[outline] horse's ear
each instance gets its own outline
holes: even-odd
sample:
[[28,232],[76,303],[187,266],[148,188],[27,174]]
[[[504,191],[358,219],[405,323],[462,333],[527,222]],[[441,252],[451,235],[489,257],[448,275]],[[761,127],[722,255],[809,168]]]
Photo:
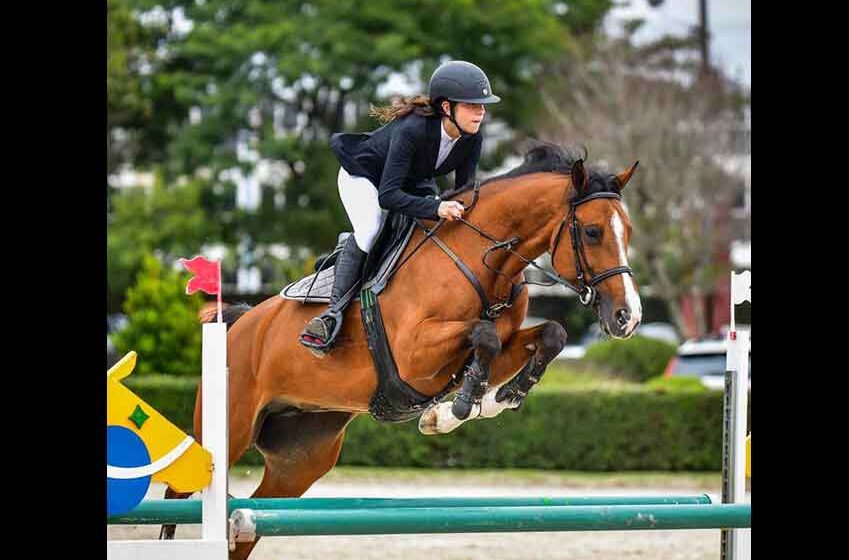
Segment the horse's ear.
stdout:
[[584,167],[582,159],[578,159],[572,164],[571,172],[572,184],[581,196],[586,190],[588,186],[588,175]]
[[639,161],[638,160],[626,170],[616,176],[619,183],[620,189],[624,188],[630,179],[635,170],[638,165]]

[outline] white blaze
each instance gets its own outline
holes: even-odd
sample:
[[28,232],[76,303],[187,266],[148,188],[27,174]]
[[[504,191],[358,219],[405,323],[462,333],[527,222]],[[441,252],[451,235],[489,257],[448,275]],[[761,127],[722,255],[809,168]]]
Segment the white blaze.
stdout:
[[[625,328],[625,332],[630,332],[641,319],[641,302],[632,277],[630,274],[622,274],[618,277],[622,279],[624,288],[626,303],[630,312],[630,319]],[[628,266],[627,256],[624,241],[625,228],[618,212],[614,212],[611,219],[611,226],[617,243],[619,255],[619,262],[620,266]]]

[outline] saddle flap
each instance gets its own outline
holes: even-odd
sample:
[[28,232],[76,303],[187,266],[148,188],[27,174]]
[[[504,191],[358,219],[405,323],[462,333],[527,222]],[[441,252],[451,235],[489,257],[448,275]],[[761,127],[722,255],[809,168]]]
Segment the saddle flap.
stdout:
[[[393,213],[387,217],[375,243],[368,255],[364,268],[365,285],[378,295],[386,286],[389,279],[389,273],[395,265],[409,242],[416,224],[411,217]],[[329,302],[335,274],[334,266],[329,266],[319,272],[311,274],[286,286],[279,294],[286,299],[299,300],[305,303],[320,303],[325,304]]]
[[[382,254],[372,263],[366,262],[364,287],[368,288],[376,295],[381,293],[389,281],[389,274],[394,268],[409,242],[415,227],[415,223],[413,219],[407,216],[396,214],[386,220],[387,223],[392,222],[382,248]],[[373,269],[368,268],[371,263]]]
[[286,299],[299,300],[305,303],[321,303],[326,304],[329,302],[333,284],[335,271],[335,267],[331,266],[319,272],[311,274],[297,281],[288,284],[279,294]]

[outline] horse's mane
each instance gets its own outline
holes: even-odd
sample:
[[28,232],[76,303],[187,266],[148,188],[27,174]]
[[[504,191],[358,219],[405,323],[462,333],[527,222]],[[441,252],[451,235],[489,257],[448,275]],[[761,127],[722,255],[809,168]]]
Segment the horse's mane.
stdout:
[[[534,141],[525,154],[523,162],[517,167],[503,174],[489,178],[481,182],[481,187],[493,182],[501,180],[539,172],[549,172],[567,175],[571,174],[573,164],[580,159],[586,161],[587,155],[586,148],[571,147],[564,147],[551,143],[542,141]],[[619,192],[620,187],[614,174],[586,165],[585,169],[589,176],[589,188],[586,195],[602,192]],[[447,199],[461,193],[471,190],[475,183],[471,182],[463,186],[444,192],[442,198]]]

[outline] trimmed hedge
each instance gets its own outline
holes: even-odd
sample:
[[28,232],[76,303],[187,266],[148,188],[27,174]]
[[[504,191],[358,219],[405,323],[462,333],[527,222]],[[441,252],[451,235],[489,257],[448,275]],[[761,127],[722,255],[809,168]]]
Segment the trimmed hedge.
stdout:
[[[400,467],[525,468],[603,471],[646,470],[675,471],[712,471],[721,469],[721,449],[723,394],[717,391],[656,390],[602,391],[556,391],[538,387],[528,398],[519,411],[506,411],[494,419],[467,422],[449,435],[425,436],[419,433],[415,421],[398,424],[380,423],[365,415],[356,418],[348,428],[339,464]],[[192,415],[198,380],[155,378],[128,379],[127,385],[179,426],[192,434]],[[254,449],[241,459],[240,464],[262,464],[261,456]]]
[[668,362],[676,354],[676,346],[665,341],[635,335],[631,338],[626,340],[609,340],[592,344],[587,348],[585,359],[589,362],[602,367],[614,374],[639,382],[643,382],[658,375],[662,374]]
[[189,434],[193,434],[193,416],[195,400],[201,377],[181,377],[159,374],[140,377],[133,376],[123,379],[124,384],[173,423]]
[[661,375],[648,380],[645,384],[646,388],[658,391],[684,390],[686,391],[705,392],[709,390],[702,382],[700,378],[693,376],[683,376],[665,377]]

